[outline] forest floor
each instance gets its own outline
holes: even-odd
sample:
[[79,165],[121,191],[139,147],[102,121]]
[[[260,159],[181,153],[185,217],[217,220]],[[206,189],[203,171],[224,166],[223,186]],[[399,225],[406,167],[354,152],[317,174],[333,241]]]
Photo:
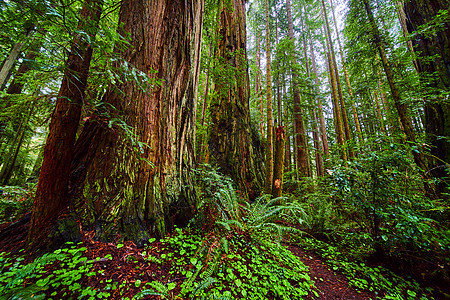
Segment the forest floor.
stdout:
[[[144,249],[138,248],[133,242],[115,243],[104,243],[93,240],[94,232],[83,232],[83,243],[77,246],[83,248],[83,255],[88,261],[93,261],[90,270],[95,272],[96,276],[82,276],[76,283],[83,287],[89,286],[91,291],[106,291],[103,298],[116,299],[131,299],[145,287],[149,282],[156,281],[161,282],[172,287],[168,295],[177,295],[181,289],[181,282],[187,280],[186,276],[174,274],[171,270],[172,261],[166,260],[161,260],[157,263],[149,262],[149,257],[156,259],[169,255],[171,249],[159,241],[154,241]],[[311,291],[305,299],[378,299],[383,297],[383,291],[378,291],[378,294],[367,291],[358,290],[351,286],[347,277],[342,273],[333,269],[324,259],[313,251],[304,249],[297,245],[289,244],[287,248],[309,268],[309,275],[315,286],[315,294]],[[29,225],[29,215],[12,224],[0,224],[0,253],[5,252],[13,257],[17,257],[24,245]],[[47,296],[51,296],[55,299],[68,299],[63,289],[51,288],[46,291]],[[61,266],[57,262],[46,265],[42,272],[49,272]],[[159,296],[148,296],[144,299],[164,299]],[[29,281],[36,281],[36,279],[28,278],[24,281],[23,286]],[[25,260],[32,261],[29,256]],[[267,299],[277,299],[272,296]],[[173,299],[183,299],[174,297]]]

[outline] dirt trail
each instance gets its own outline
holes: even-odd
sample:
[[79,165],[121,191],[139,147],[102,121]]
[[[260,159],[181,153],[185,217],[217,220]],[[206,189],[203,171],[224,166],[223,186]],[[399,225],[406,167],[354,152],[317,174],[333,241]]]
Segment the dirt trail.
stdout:
[[306,252],[300,248],[290,244],[288,248],[292,253],[301,258],[301,259],[305,265],[309,266],[310,273],[310,277],[315,281],[315,285],[319,291],[319,298],[317,298],[312,294],[308,299],[376,299],[376,296],[367,292],[358,292],[354,287],[349,287],[349,283],[346,277],[342,273],[331,270],[329,266],[326,265],[318,255],[310,252]]

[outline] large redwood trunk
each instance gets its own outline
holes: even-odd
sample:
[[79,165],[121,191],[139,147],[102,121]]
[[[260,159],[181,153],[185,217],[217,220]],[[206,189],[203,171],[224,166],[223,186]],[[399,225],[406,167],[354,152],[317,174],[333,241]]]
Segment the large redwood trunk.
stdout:
[[[415,65],[423,83],[425,95],[425,129],[429,143],[431,146],[431,155],[429,161],[429,167],[431,174],[435,177],[448,181],[448,174],[446,170],[450,161],[450,103],[447,96],[443,96],[441,92],[448,92],[450,88],[450,23],[447,17],[447,19],[440,29],[435,28],[436,33],[427,35],[420,33],[415,34],[412,41],[414,48],[419,58],[415,61]],[[435,18],[440,10],[445,10],[449,11],[450,5],[450,0],[421,1],[412,0],[404,2],[404,9],[406,16],[406,25],[409,35],[423,26],[430,22]],[[441,182],[438,186],[441,193],[445,190],[445,183]]]
[[[93,117],[85,126],[76,145],[76,155],[72,164],[72,196],[77,211],[82,216],[82,224],[89,229],[95,228],[96,238],[102,240],[113,240],[119,233],[123,239],[133,240],[139,244],[145,242],[149,236],[161,236],[175,223],[183,225],[189,220],[195,210],[196,200],[191,174],[194,163],[194,72],[197,68],[191,62],[201,61],[192,57],[191,44],[195,36],[194,23],[198,13],[203,13],[197,1],[173,0],[153,0],[137,1],[127,0],[122,2],[119,21],[124,25],[120,27],[120,34],[130,34],[130,46],[125,49],[116,49],[128,66],[149,77],[149,82],[126,80],[123,74],[120,83],[110,86],[105,96],[105,114]],[[116,62],[117,67],[123,67],[123,62]]]
[[[47,140],[44,151],[44,156],[32,212],[31,224],[28,238],[31,248],[45,246],[41,243],[48,242],[48,236],[52,231],[58,217],[67,210],[69,204],[67,196],[70,166],[76,134],[78,128],[84,97],[92,54],[92,46],[79,34],[74,38],[72,48],[68,58],[66,71],[60,89],[55,109],[52,116]],[[86,0],[81,12],[80,22],[78,28],[90,33],[92,39],[96,33],[87,29],[88,24],[96,29],[101,13],[102,0]]]
[[249,103],[250,91],[246,47],[246,35],[245,0],[232,0],[231,5],[227,5],[227,1],[220,1],[218,19],[219,17],[218,47],[215,54],[214,88],[217,94],[211,101],[210,107],[212,124],[209,129],[209,148],[214,161],[220,168],[221,172],[231,177],[236,183],[243,194],[248,196],[252,199],[259,195],[262,187],[263,177],[261,150],[261,145],[256,132],[250,128]]

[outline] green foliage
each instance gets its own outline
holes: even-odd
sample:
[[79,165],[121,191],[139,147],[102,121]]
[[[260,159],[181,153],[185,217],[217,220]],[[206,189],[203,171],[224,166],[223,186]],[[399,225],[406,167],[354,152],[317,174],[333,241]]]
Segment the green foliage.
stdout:
[[[0,256],[1,265],[0,286],[0,294],[7,299],[46,299],[46,291],[63,290],[67,293],[79,295],[79,298],[95,295],[99,298],[107,297],[107,295],[91,289],[88,287],[82,287],[79,282],[84,277],[94,276],[96,272],[91,272],[90,270],[94,261],[87,261],[87,258],[82,256],[86,248],[68,244],[69,248],[58,249],[53,252],[39,257],[27,264],[23,264],[24,258],[11,259],[4,252]],[[49,264],[54,267],[50,270],[48,268]],[[60,267],[55,268],[55,264]]]
[[320,177],[310,181],[305,180],[301,183],[300,188],[303,192],[300,194],[304,197],[298,197],[298,205],[303,208],[305,213],[303,217],[296,222],[310,233],[313,234],[325,234],[333,229],[338,228],[335,207],[333,204],[329,189],[330,181],[330,177]]
[[366,232],[371,234],[375,248],[397,256],[400,252],[421,251],[443,255],[449,250],[450,242],[448,236],[438,221],[443,219],[449,207],[439,205],[440,203],[430,201],[421,194],[421,180],[416,174],[408,154],[409,150],[406,146],[392,143],[382,143],[379,150],[367,152],[358,159],[348,163],[348,166],[342,166],[334,168],[332,178],[335,190],[333,196],[340,211],[349,220],[353,221]]
[[253,299],[259,299],[268,295],[283,299],[300,298],[310,291],[312,284],[306,272],[306,268],[300,260],[278,243],[285,232],[300,233],[294,228],[283,225],[278,221],[282,219],[298,219],[306,214],[299,206],[291,204],[280,204],[287,199],[282,198],[270,199],[264,196],[257,199],[252,203],[245,202],[233,188],[231,180],[208,168],[201,170],[197,170],[198,183],[202,188],[203,193],[199,205],[199,216],[196,222],[208,232],[197,252],[196,258],[190,260],[192,268],[189,274],[189,280],[183,284],[181,295],[196,295],[201,299],[217,298],[222,295],[230,299],[240,298]]
[[35,190],[35,186],[36,185],[32,184],[29,189],[24,188],[15,186],[6,186],[0,187],[0,224],[5,222],[9,222],[13,221],[27,212],[30,211],[33,203],[33,197]]

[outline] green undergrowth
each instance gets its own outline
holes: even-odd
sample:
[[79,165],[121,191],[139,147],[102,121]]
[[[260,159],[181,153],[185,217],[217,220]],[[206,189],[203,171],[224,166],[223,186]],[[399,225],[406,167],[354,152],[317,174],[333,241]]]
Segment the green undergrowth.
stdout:
[[151,287],[140,292],[136,298],[152,295],[159,295],[166,299],[263,299],[267,297],[275,299],[301,299],[312,290],[313,284],[308,274],[308,269],[300,260],[284,247],[271,241],[255,241],[242,234],[236,233],[217,243],[210,241],[214,239],[210,236],[202,237],[186,231],[178,230],[176,234],[163,240],[164,250],[170,250],[168,254],[164,254],[157,258],[152,256],[151,260],[172,265],[169,273],[171,278],[183,278],[182,282],[177,288],[178,294],[172,293],[170,287],[174,290],[175,284],[168,279],[169,284],[152,282]]
[[0,186],[0,224],[6,222],[10,222],[15,220],[26,212],[31,210],[35,188],[35,184],[29,184],[26,188],[15,186]]
[[410,277],[405,279],[395,274],[391,271],[383,267],[379,266],[372,267],[360,260],[350,259],[347,253],[339,248],[313,238],[306,237],[302,237],[297,240],[297,244],[306,250],[311,250],[320,255],[328,266],[335,271],[341,271],[348,279],[350,285],[360,290],[367,290],[372,292],[377,295],[377,299],[393,299],[400,300],[404,299],[408,300],[419,299],[435,299],[427,295],[433,291],[430,289],[422,289],[419,284]]
[[[0,257],[1,272],[0,279],[0,299],[73,299],[132,299],[120,296],[130,288],[135,291],[133,299],[143,299],[152,295],[167,299],[262,299],[268,297],[275,299],[301,299],[314,288],[308,273],[308,269],[300,260],[284,247],[275,242],[251,239],[247,236],[237,233],[228,237],[227,241],[218,244],[210,243],[211,235],[202,236],[191,231],[178,229],[174,233],[159,242],[154,242],[146,246],[140,254],[146,263],[161,268],[170,268],[169,273],[155,281],[141,275],[129,280],[118,281],[109,279],[108,275],[95,270],[94,265],[98,261],[113,260],[111,255],[90,260],[84,255],[87,249],[81,245],[67,245],[63,248],[42,256],[29,263],[24,263],[24,257],[9,258],[4,252]],[[136,257],[129,257],[126,263],[135,263],[136,268],[140,267]],[[116,248],[121,248],[124,244],[118,244]]]
[[45,254],[29,263],[24,263],[25,258],[22,256],[15,258],[10,258],[4,252],[0,256],[0,291],[1,299],[52,299],[52,297],[57,295],[57,290],[63,290],[62,296],[67,298],[72,295],[76,295],[79,299],[95,297],[100,298],[107,298],[110,294],[106,292],[100,292],[94,290],[88,286],[82,286],[79,282],[82,277],[90,277],[96,275],[92,270],[92,266],[95,260],[88,260],[83,254],[86,248],[79,245],[75,245],[68,243],[64,249],[58,249],[51,253]]

